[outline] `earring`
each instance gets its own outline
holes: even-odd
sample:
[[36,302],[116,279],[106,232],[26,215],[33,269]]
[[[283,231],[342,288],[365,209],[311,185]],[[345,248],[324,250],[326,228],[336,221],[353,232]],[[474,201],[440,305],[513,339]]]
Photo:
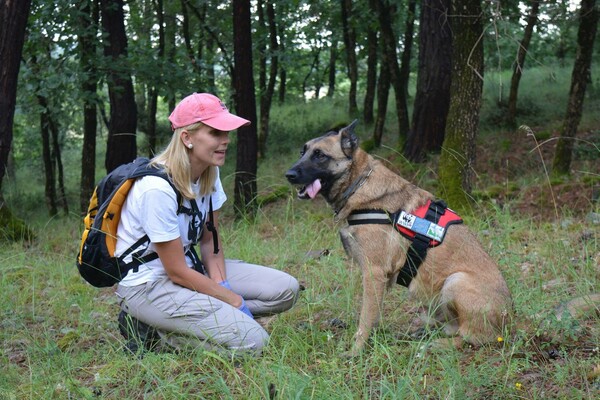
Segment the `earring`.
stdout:
[[186,146],[190,149],[194,148],[193,147],[193,143],[192,145],[191,143]]

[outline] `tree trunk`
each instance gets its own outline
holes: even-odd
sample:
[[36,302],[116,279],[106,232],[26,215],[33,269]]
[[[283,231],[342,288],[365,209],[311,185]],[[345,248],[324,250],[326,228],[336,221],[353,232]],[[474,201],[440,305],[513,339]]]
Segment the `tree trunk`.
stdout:
[[[158,81],[149,83],[148,97],[147,120],[146,134],[148,138],[148,157],[152,157],[156,154],[157,142],[156,121],[156,117],[158,101],[158,96],[160,81]],[[154,4],[158,25],[158,39],[157,60],[161,62],[164,58],[165,50],[165,29],[163,0],[157,0]]]
[[255,87],[253,75],[250,2],[243,0],[233,0],[233,26],[234,48],[234,71],[233,78],[235,94],[235,108],[238,115],[251,121],[252,124],[238,129],[237,157],[234,196],[234,206],[238,216],[248,215],[253,216],[256,208],[256,200],[257,146],[256,111],[256,101],[254,93]]
[[439,150],[443,144],[446,127],[446,120],[450,103],[450,93],[452,45],[452,36],[448,16],[452,0],[425,0],[422,6],[420,18],[418,75],[416,92],[413,110],[413,125],[408,135],[404,150],[405,157],[414,162],[424,161],[426,153]]
[[[404,49],[401,57],[399,77],[400,85],[404,90],[404,97],[406,101],[408,98],[408,89],[410,74],[414,32],[414,25],[416,5],[416,0],[409,0],[406,18],[406,25],[404,37]],[[407,118],[407,125],[408,123],[408,116]]]
[[[42,141],[42,155],[44,167],[45,194],[46,206],[51,217],[57,216],[56,188],[54,168],[51,154],[50,125],[50,112],[48,106],[47,99],[43,96],[38,94],[37,97],[39,106],[41,107],[40,118],[40,130]],[[35,66],[35,57],[32,62]]]
[[514,65],[510,88],[508,103],[508,115],[507,120],[510,125],[514,126],[516,122],[517,105],[518,89],[526,56],[532,36],[534,27],[537,22],[540,4],[540,0],[532,0],[531,9],[527,19],[527,23],[522,41],[520,42],[517,55],[517,59]]
[[82,8],[79,21],[79,47],[81,68],[84,72],[81,84],[83,96],[83,115],[84,119],[81,167],[80,210],[82,214],[86,213],[95,185],[97,118],[97,110],[96,112],[98,74],[94,62],[97,44],[96,38],[99,19],[99,9],[96,1],[84,0],[84,4]]
[[[371,124],[374,120],[374,105],[376,93],[377,81],[378,39],[377,28],[370,24],[367,27],[367,67],[365,95],[363,106],[363,118],[365,124]],[[369,11],[375,16],[377,12],[377,5],[375,0],[369,0]]]
[[483,30],[481,0],[452,0],[452,6],[453,10],[450,18],[453,37],[452,72],[450,94],[450,106],[448,115],[446,135],[442,148],[438,169],[440,187],[444,189],[444,196],[453,209],[469,210],[470,195],[472,187],[472,175],[475,158],[475,143],[478,130],[479,113],[481,105],[483,82],[483,47],[482,38]]
[[343,30],[343,35],[346,51],[348,76],[350,81],[349,102],[349,114],[352,118],[358,114],[357,97],[357,93],[358,71],[356,55],[356,34],[353,26],[352,7],[352,0],[341,0],[341,11]]
[[572,73],[571,84],[567,109],[562,131],[559,139],[557,143],[553,163],[553,174],[558,175],[569,174],[572,160],[573,144],[581,118],[585,93],[587,85],[590,79],[590,69],[599,16],[599,12],[596,6],[596,0],[582,0],[580,11],[580,21],[577,42],[578,43],[576,57]]
[[57,205],[61,207],[65,216],[69,215],[69,209],[66,194],[64,179],[64,170],[62,160],[62,154],[60,146],[59,133],[59,127],[53,114],[50,114],[50,129],[52,141],[52,152],[51,154],[56,174],[56,182],[58,191],[57,194]]
[[2,188],[2,182],[7,170],[13,135],[13,125],[18,77],[28,17],[31,4],[31,0],[5,1],[0,8],[0,61],[0,109],[0,224],[3,228],[0,240],[29,240],[34,238],[34,233],[25,223],[15,217],[5,203]]
[[123,9],[123,0],[101,0],[102,25],[107,37],[104,46],[104,55],[110,62],[107,80],[111,109],[105,166],[108,173],[120,165],[132,161],[137,155],[136,135],[137,121],[137,111],[132,81],[127,58],[127,39],[125,29]]
[[24,40],[31,0],[5,1],[0,8],[0,61],[0,106],[0,209],[4,204],[2,193],[2,182],[7,168],[13,135],[13,125],[18,77]]
[[387,57],[389,64],[389,69],[391,84],[394,88],[396,107],[398,122],[398,133],[399,143],[403,145],[409,130],[409,121],[406,95],[407,91],[402,82],[400,72],[396,50],[397,37],[393,30],[393,26],[392,22],[395,14],[395,6],[387,3],[383,0],[378,0],[377,4],[381,34],[382,39],[384,44],[383,51],[387,53]]
[[269,132],[270,113],[278,69],[278,50],[277,29],[275,19],[275,13],[272,0],[267,2],[267,17],[269,26],[270,56],[269,74],[267,79],[265,69],[265,84],[264,89],[261,89],[260,110],[260,122],[259,145],[259,157],[263,159],[266,155]]
[[[279,63],[279,80],[278,101],[280,105],[284,104],[286,95],[287,72],[285,66]],[[281,54],[285,54],[285,43],[284,39],[285,35],[284,30],[280,28],[280,41],[279,46]]]
[[382,58],[380,64],[380,68],[379,77],[377,85],[377,111],[373,133],[373,141],[375,146],[379,147],[381,144],[386,118],[390,86],[390,80],[389,63],[384,51],[382,51]]
[[335,92],[336,80],[336,68],[338,53],[337,47],[338,43],[337,38],[333,38],[332,43],[330,49],[330,53],[328,69],[328,88],[327,97],[333,97]]

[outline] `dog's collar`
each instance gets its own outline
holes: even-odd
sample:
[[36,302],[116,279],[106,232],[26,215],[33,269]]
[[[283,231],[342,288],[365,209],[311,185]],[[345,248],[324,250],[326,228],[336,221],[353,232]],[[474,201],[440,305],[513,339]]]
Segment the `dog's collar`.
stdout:
[[355,193],[357,189],[361,187],[366,181],[373,171],[372,167],[367,173],[361,176],[357,179],[346,189],[342,195],[341,200],[341,205],[334,212],[337,217],[338,214],[345,205],[350,197]]

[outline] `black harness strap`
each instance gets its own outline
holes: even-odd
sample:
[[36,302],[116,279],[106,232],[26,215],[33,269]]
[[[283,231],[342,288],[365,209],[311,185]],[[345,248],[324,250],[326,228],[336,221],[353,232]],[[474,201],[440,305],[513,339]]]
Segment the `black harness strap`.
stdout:
[[[430,243],[430,239],[422,234],[416,233],[414,238],[407,252],[407,258],[397,278],[397,283],[403,286],[408,287],[413,278],[417,275],[418,269],[425,259]],[[430,205],[424,217],[427,220],[437,224],[441,216],[445,214],[447,208],[446,203],[442,200],[438,200],[436,201],[431,201]]]
[[[418,269],[425,259],[430,243],[430,239],[426,236],[415,232],[415,235],[407,252],[407,257],[404,265],[400,271],[396,283],[408,287],[413,278],[417,275]],[[397,229],[395,223],[402,210],[392,214],[382,210],[376,209],[374,210],[355,210],[348,216],[348,225],[377,224],[391,224]],[[424,217],[427,220],[437,224],[441,216],[445,214],[447,207],[443,200],[431,201],[430,205]]]

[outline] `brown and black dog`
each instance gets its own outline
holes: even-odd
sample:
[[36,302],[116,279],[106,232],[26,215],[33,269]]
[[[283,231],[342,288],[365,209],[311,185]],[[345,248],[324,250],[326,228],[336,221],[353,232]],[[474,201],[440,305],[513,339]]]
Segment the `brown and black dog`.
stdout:
[[[407,285],[411,296],[428,308],[426,323],[443,327],[446,334],[454,336],[449,342],[459,346],[463,341],[477,345],[496,340],[512,312],[512,301],[508,287],[496,264],[485,251],[473,233],[463,223],[446,227],[444,241],[437,246],[429,248],[415,276]],[[381,210],[391,214],[401,210],[410,213],[435,198],[432,194],[410,183],[389,169],[360,148],[354,130],[357,121],[337,132],[331,132],[307,142],[304,146],[301,157],[285,174],[289,182],[300,187],[298,195],[301,199],[313,198],[320,193],[333,209],[340,221],[345,221],[359,210]],[[363,349],[372,329],[379,321],[386,288],[393,286],[405,263],[411,241],[400,234],[391,221],[383,224],[362,223],[345,225],[340,230],[341,241],[347,254],[362,270],[363,297],[358,327],[350,354],[355,356]]]

